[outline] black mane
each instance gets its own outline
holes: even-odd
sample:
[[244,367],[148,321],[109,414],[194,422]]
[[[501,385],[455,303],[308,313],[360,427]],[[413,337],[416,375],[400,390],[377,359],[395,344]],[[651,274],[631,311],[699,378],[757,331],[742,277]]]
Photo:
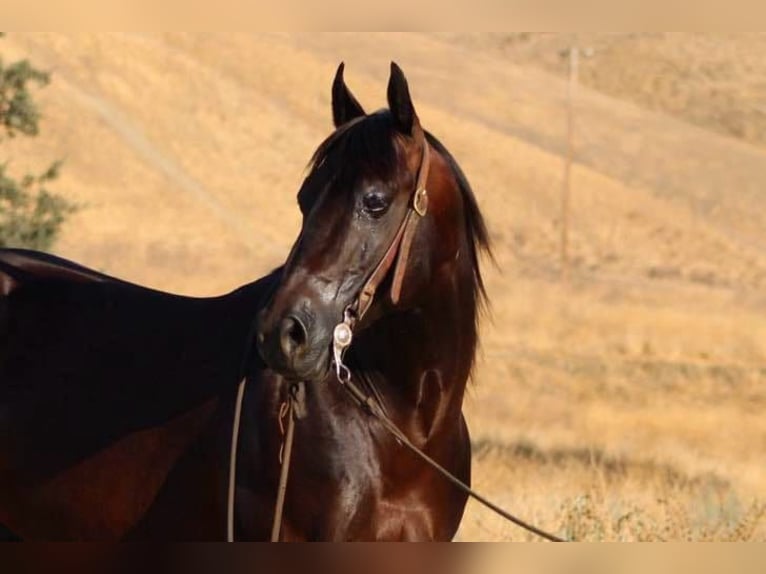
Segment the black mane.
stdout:
[[492,257],[491,241],[485,221],[481,213],[473,191],[464,173],[452,155],[436,137],[426,131],[426,136],[430,145],[446,159],[457,181],[464,203],[464,215],[470,254],[474,273],[474,286],[482,302],[487,302],[487,294],[481,273],[479,261],[480,252]]

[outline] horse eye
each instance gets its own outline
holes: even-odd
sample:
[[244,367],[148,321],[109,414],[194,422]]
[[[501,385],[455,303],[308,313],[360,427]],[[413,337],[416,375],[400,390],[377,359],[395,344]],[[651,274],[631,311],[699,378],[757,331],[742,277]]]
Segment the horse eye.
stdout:
[[374,217],[380,217],[386,212],[390,204],[389,200],[385,195],[375,192],[364,195],[362,202],[364,211]]

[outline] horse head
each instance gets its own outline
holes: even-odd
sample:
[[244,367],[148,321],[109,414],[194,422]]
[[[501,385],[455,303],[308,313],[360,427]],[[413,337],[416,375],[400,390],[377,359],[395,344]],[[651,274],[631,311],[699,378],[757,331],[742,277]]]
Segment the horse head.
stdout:
[[472,196],[461,192],[462,173],[444,148],[421,127],[404,74],[393,62],[387,92],[388,108],[368,114],[346,86],[341,63],[332,86],[332,111],[336,129],[319,147],[311,160],[309,172],[297,196],[303,217],[302,228],[284,268],[281,282],[259,317],[258,349],[268,365],[289,379],[315,381],[324,379],[329,369],[334,327],[350,315],[360,321],[356,329],[363,330],[384,314],[416,308],[435,280],[455,277],[462,246],[470,246],[463,256],[474,260],[475,279],[481,282],[476,264],[476,233],[465,238],[467,218],[478,225],[478,241],[486,245],[486,232]]

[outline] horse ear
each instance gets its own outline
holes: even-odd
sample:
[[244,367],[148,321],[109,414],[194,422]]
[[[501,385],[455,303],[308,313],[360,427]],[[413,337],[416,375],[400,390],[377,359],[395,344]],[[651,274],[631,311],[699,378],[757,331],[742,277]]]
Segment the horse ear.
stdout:
[[407,81],[401,69],[395,62],[391,62],[391,73],[388,86],[387,94],[389,107],[394,120],[395,125],[399,131],[407,135],[412,135],[414,127],[420,124],[415,112],[410,95]]
[[344,69],[345,65],[342,61],[337,70],[332,87],[332,108],[334,125],[338,127],[357,117],[366,115],[362,107],[346,86],[344,79]]

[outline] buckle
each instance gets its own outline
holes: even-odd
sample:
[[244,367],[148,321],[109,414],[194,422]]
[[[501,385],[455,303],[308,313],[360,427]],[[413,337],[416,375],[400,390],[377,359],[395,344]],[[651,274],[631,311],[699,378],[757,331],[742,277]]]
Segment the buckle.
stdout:
[[419,188],[415,193],[413,199],[413,207],[416,213],[420,216],[425,216],[427,212],[428,202],[428,197],[426,188]]

